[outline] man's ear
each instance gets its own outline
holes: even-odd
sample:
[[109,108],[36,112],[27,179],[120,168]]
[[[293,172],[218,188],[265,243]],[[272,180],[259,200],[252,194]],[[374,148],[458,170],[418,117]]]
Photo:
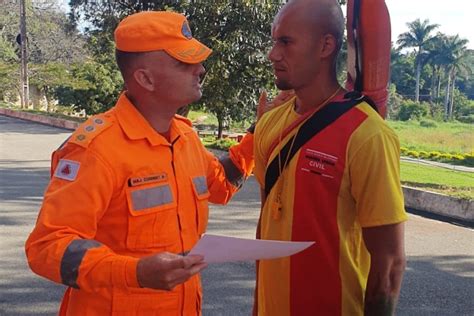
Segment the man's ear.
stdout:
[[326,34],[322,36],[321,41],[321,56],[322,58],[326,58],[332,55],[333,55],[336,50],[337,46],[337,42],[335,37],[331,34]]
[[154,91],[155,87],[154,83],[154,79],[151,73],[146,69],[138,69],[134,71],[133,76],[138,85],[144,89],[148,91]]

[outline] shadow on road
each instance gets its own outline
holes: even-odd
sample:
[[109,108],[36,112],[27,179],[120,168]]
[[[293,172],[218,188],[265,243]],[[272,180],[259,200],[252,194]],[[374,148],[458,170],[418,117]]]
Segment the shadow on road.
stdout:
[[[423,257],[411,256],[408,260],[407,267],[404,278],[398,306],[398,315],[415,315],[419,316],[424,315],[474,315],[474,302],[472,299],[474,296],[474,266],[468,263],[474,259],[474,254],[463,256],[435,256]],[[454,302],[464,302],[464,304],[454,304]],[[436,297],[435,301],[432,297]]]

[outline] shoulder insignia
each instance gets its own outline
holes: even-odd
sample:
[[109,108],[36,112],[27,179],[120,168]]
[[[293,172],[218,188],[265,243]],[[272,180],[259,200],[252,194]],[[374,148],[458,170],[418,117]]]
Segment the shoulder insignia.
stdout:
[[109,114],[100,114],[91,117],[85,122],[79,126],[71,136],[68,141],[68,143],[73,143],[85,148],[87,148],[93,139],[102,132],[112,125],[113,122]]
[[187,118],[177,114],[175,114],[174,118],[185,123],[186,124],[191,127],[193,126],[192,122]]
[[56,177],[64,180],[73,181],[76,179],[80,166],[80,162],[71,160],[64,159],[60,159],[56,168],[55,167],[54,176]]

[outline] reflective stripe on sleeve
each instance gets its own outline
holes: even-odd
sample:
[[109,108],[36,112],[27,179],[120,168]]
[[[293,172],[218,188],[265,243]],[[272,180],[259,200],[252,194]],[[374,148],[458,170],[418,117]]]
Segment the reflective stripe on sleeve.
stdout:
[[208,192],[207,179],[203,176],[193,177],[193,183],[195,187],[197,194],[200,195],[204,194]]
[[100,247],[102,244],[94,240],[80,239],[76,239],[71,242],[67,248],[62,258],[61,262],[60,271],[62,282],[64,284],[72,287],[78,289],[77,280],[79,268],[84,257],[88,249]]
[[160,186],[144,189],[136,190],[131,192],[133,210],[137,211],[163,205],[173,203],[172,195],[170,185],[162,185]]
[[242,185],[244,180],[244,176],[242,172],[235,166],[233,162],[228,155],[228,154],[225,155],[219,158],[219,160],[223,167],[226,175],[227,180],[235,186],[240,188]]

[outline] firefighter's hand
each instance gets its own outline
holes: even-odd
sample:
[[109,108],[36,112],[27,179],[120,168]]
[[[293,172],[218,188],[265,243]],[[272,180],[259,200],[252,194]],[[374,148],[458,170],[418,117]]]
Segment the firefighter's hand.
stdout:
[[204,262],[202,256],[196,256],[192,255],[188,256],[183,256],[166,252],[142,258],[138,261],[137,270],[137,277],[139,285],[142,287],[165,290],[169,291],[178,285],[184,282],[207,267],[207,263]]
[[280,91],[278,95],[272,100],[268,100],[267,97],[267,91],[263,90],[259,98],[259,100],[257,108],[257,120],[259,120],[263,114],[285,103],[289,100],[294,96],[294,91],[292,90],[284,90]]

